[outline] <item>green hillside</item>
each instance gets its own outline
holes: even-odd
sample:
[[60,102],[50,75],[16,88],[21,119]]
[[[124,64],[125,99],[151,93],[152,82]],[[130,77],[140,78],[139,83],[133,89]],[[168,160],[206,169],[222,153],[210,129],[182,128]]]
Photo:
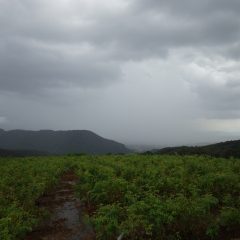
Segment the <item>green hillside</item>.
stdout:
[[235,140],[237,141],[230,141],[214,144],[198,147],[199,146],[191,147],[186,146],[176,147],[171,147],[165,148],[158,150],[153,150],[152,153],[163,154],[169,154],[190,155],[207,155],[217,157],[227,157],[225,158],[232,157],[236,157],[240,158],[240,140]]

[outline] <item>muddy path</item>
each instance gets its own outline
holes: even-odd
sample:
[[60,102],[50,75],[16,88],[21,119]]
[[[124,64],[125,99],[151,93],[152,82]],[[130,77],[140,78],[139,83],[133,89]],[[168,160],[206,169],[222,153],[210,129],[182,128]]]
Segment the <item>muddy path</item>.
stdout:
[[80,201],[74,196],[74,186],[77,181],[77,177],[73,171],[68,171],[62,176],[58,185],[55,189],[41,197],[38,202],[39,207],[47,209],[50,213],[49,219],[44,222],[36,229],[27,236],[24,240],[95,240],[94,233],[91,227],[84,222],[84,214],[82,210]]

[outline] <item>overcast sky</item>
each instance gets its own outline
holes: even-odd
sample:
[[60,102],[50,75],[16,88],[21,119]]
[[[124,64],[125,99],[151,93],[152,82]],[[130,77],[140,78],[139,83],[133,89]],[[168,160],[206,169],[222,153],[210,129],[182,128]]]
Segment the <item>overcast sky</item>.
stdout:
[[234,0],[73,0],[0,0],[0,128],[9,129],[89,129],[105,137],[120,141],[124,143],[161,145],[193,143],[204,143],[233,138],[239,138],[240,132],[240,0]]

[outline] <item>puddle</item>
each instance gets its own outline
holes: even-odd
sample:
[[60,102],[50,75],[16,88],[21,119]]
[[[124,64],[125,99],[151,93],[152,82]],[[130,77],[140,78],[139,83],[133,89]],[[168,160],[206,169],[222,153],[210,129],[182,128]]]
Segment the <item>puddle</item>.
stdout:
[[95,240],[94,233],[91,227],[84,222],[84,214],[81,210],[81,204],[79,200],[74,196],[74,185],[76,184],[77,178],[74,172],[68,172],[63,175],[59,184],[57,188],[52,192],[47,194],[41,198],[38,202],[39,207],[46,208],[50,211],[51,215],[50,219],[42,224],[40,227],[28,235],[24,240]]

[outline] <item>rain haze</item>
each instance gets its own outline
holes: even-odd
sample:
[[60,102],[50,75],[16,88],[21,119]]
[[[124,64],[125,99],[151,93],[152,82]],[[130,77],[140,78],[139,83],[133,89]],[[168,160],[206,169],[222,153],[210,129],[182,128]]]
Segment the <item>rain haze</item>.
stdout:
[[181,144],[198,144],[239,138],[240,128],[240,0],[204,0],[200,1],[186,0],[71,0],[0,0],[0,129],[27,129],[31,130],[48,129],[58,130],[79,129],[88,129],[104,137],[130,144],[172,145]]

